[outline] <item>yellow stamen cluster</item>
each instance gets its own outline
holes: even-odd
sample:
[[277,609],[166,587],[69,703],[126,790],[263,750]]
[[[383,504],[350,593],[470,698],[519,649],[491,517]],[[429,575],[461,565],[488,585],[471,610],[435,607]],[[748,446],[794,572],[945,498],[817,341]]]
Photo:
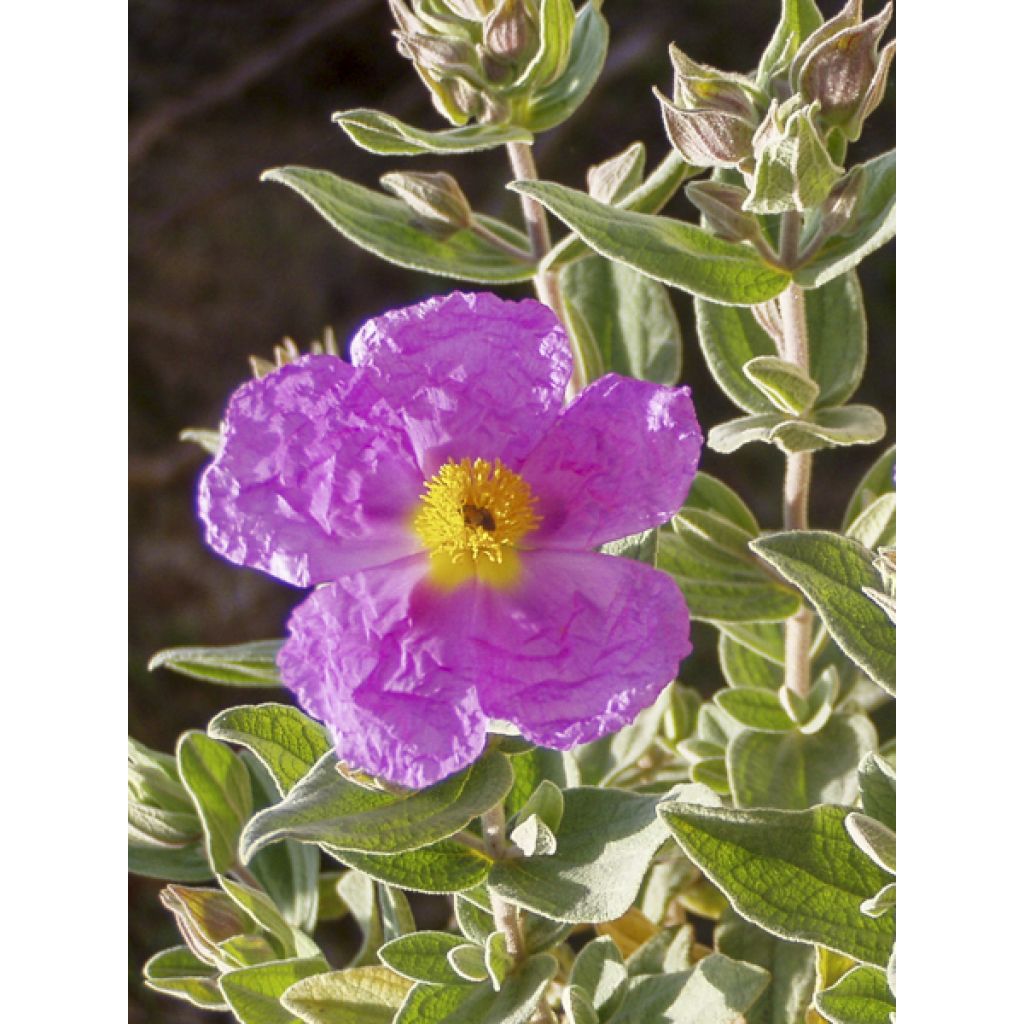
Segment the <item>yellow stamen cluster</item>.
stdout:
[[428,483],[413,522],[413,528],[433,555],[444,556],[454,564],[466,559],[477,564],[485,560],[500,564],[505,556],[512,554],[519,541],[539,525],[540,520],[534,510],[535,499],[528,483],[498,461],[464,459],[460,462],[448,461]]

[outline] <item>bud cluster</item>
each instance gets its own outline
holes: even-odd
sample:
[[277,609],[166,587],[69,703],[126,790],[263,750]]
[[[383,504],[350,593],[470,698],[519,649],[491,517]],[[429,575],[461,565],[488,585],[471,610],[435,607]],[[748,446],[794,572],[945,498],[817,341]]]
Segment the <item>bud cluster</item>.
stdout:
[[863,178],[859,173],[845,175],[840,163],[847,142],[859,138],[865,118],[881,103],[895,50],[894,41],[879,51],[879,44],[892,16],[891,3],[868,21],[862,17],[862,0],[850,0],[841,12],[808,35],[784,68],[758,86],[753,79],[696,63],[674,46],[669,49],[674,72],[674,94],[671,100],[654,90],[661,104],[665,130],[675,149],[693,166],[738,172],[744,185],[713,182],[695,183],[686,191],[710,224],[723,237],[736,241],[754,238],[758,230],[754,216],[792,211],[812,212],[820,218],[819,235],[841,232],[856,205]]
[[436,109],[455,125],[462,125],[472,119],[484,123],[513,123],[532,95],[559,77],[567,66],[576,13],[571,0],[388,0],[398,28],[395,33],[400,54],[410,59],[430,91]]

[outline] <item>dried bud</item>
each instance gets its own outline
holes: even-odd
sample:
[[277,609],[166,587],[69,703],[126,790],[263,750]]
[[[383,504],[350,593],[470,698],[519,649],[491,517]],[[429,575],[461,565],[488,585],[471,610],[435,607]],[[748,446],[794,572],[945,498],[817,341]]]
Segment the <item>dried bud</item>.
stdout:
[[692,60],[672,43],[669,52],[674,71],[674,97],[676,105],[689,110],[710,108],[732,114],[755,124],[759,116],[752,97],[760,95],[754,85],[745,76],[720,71]]
[[420,217],[434,226],[446,228],[450,234],[467,227],[472,223],[472,213],[469,203],[455,179],[449,174],[442,172],[395,172],[382,175],[381,184],[400,199]]
[[631,145],[621,153],[599,164],[592,166],[587,173],[588,191],[591,197],[608,204],[618,202],[642,182],[645,160],[645,146],[638,142]]
[[759,227],[755,216],[741,208],[748,195],[746,188],[729,185],[714,181],[701,181],[688,184],[685,188],[687,196],[706,219],[711,230],[720,237],[729,241],[744,241],[758,236]]
[[815,124],[817,104],[792,109],[793,104],[790,100],[780,109],[774,100],[765,120],[755,137],[753,148],[756,158],[751,191],[743,209],[760,214],[773,214],[796,210],[810,210],[823,203],[842,174],[842,170],[834,164]]
[[655,94],[661,104],[664,124],[671,143],[687,162],[698,167],[732,167],[752,154],[753,124],[734,114],[711,108],[691,110],[680,109],[655,89]]
[[791,73],[792,84],[808,102],[820,102],[821,118],[825,124],[837,126],[851,140],[859,137],[864,120],[877,106],[884,94],[885,83],[895,50],[891,45],[879,54],[878,45],[892,17],[892,5],[887,5],[877,16],[860,23],[858,3],[856,22],[852,24],[841,14],[818,30],[819,34],[842,19],[842,27],[820,39],[815,46],[810,46],[818,32],[813,34],[795,58]]
[[536,34],[521,0],[502,0],[488,17],[484,25],[483,36],[483,43],[487,53],[500,63],[511,63],[516,61],[526,53],[536,41]]

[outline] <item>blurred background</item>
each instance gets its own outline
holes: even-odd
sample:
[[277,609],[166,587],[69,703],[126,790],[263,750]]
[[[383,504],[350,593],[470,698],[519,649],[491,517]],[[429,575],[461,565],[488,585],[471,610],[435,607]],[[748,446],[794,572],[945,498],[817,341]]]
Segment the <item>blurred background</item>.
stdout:
[[[453,158],[380,158],[356,148],[330,120],[333,111],[373,106],[426,129],[445,128],[409,64],[393,50],[390,15],[382,0],[133,0],[129,5],[130,84],[130,413],[129,504],[130,523],[129,732],[148,745],[168,752],[183,729],[200,728],[225,705],[266,699],[266,691],[226,690],[145,667],[150,655],[166,646],[227,644],[282,635],[285,616],[302,594],[257,573],[233,567],[205,549],[194,512],[195,482],[207,456],[176,438],[185,426],[216,427],[230,392],[249,375],[248,355],[266,356],[286,334],[304,349],[330,325],[343,343],[371,315],[456,287],[455,282],[390,266],[347,242],[292,192],[258,180],[262,170],[287,163],[321,167],[372,187],[387,170],[447,170],[458,178],[475,209],[519,223],[517,203],[503,187],[511,177],[502,150]],[[672,93],[667,44],[673,40],[692,58],[729,70],[754,68],[778,18],[778,0],[605,0],[612,33],[609,58],[600,82],[573,120],[539,138],[534,150],[541,176],[584,189],[586,168],[640,139],[653,166],[668,151],[651,85]],[[152,953],[180,942],[170,917],[156,902],[161,883],[130,877],[130,1021],[169,1024],[215,1019],[212,1015],[143,988],[138,971]],[[891,445],[895,423],[895,250],[891,243],[860,268],[871,332],[868,371],[855,400],[874,404],[887,415]],[[727,458],[706,451],[702,467],[740,491],[766,527],[778,526],[783,455],[750,446]],[[812,524],[836,528],[851,488],[884,446],[827,452],[815,459]],[[672,291],[685,339],[683,374],[705,429],[737,414],[702,367],[689,297]],[[893,83],[887,97],[849,153],[853,163],[895,145]],[[712,631],[695,633],[696,654],[685,663],[684,680],[708,693],[719,687]],[[336,923],[323,943],[333,962],[342,962],[353,936]],[[443,927],[442,907],[428,900],[416,909],[426,927]],[[693,221],[696,215],[681,192],[664,212]],[[525,285],[501,290],[508,298],[533,294]],[[826,17],[839,9],[839,0],[824,0]]]

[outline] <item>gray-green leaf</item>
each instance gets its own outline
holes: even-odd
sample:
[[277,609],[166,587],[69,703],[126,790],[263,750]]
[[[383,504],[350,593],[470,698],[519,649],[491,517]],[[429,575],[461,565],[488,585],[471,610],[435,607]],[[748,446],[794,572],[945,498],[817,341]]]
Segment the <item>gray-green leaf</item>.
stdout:
[[379,155],[398,156],[415,156],[425,154],[450,154],[474,152],[490,149],[514,142],[531,143],[534,137],[528,130],[514,125],[472,124],[440,131],[427,131],[415,128],[388,114],[371,109],[359,108],[334,114],[332,119],[340,126],[354,143],[362,148]]
[[[305,199],[346,238],[386,260],[408,268],[447,277],[485,283],[501,284],[528,280],[533,274],[533,267],[465,228],[443,239],[425,230],[405,203],[339,177],[329,172],[299,167],[286,167],[264,172],[263,179],[287,185]],[[513,247],[529,251],[529,241],[523,234],[492,218],[479,216],[478,221]]]
[[847,811],[839,806],[818,806],[805,811],[720,809],[666,802],[658,811],[684,850],[723,892],[741,915],[784,939],[817,943],[873,965],[884,966],[888,961],[895,933],[891,916],[873,919],[861,914],[860,905],[891,879],[855,846],[843,827]]
[[564,293],[586,321],[601,357],[604,370],[672,386],[678,382],[682,367],[682,332],[668,293],[663,285],[626,266],[598,256],[591,256],[573,263],[561,273]]
[[344,778],[338,771],[334,753],[327,753],[307,776],[293,788],[281,803],[254,816],[243,834],[242,849],[246,860],[270,843],[287,837],[320,843],[334,848],[372,853],[399,853],[424,847],[454,834],[482,813],[501,801],[512,785],[513,775],[506,756],[491,750],[469,768],[430,787],[402,796],[366,788]]
[[302,979],[328,971],[328,965],[322,957],[273,962],[226,972],[219,980],[220,989],[228,1006],[241,1024],[296,1024],[300,1019],[281,1005],[281,998],[288,989]]
[[750,546],[783,575],[802,590],[820,614],[829,632],[843,651],[888,692],[895,694],[896,646],[896,631],[887,614],[863,593],[864,587],[885,590],[869,551],[850,539],[822,531],[795,531],[764,536]]
[[384,966],[368,966],[313,975],[295,983],[286,991],[281,1000],[283,1006],[306,1024],[390,1024],[411,986],[409,981]]
[[814,1007],[832,1024],[889,1024],[896,1007],[895,1000],[888,988],[885,972],[871,967],[857,967],[845,975],[834,985],[817,994],[814,999]]
[[754,249],[741,244],[726,242],[693,225],[669,218],[637,213],[596,202],[584,193],[551,182],[519,181],[509,186],[516,191],[535,198],[574,231],[595,251],[606,257],[631,267],[657,280],[711,300],[731,305],[763,302],[782,292],[790,281],[788,273],[766,263]]
[[278,687],[282,685],[275,659],[283,641],[275,639],[222,647],[185,647],[166,649],[154,655],[148,665],[150,672],[161,667],[193,678],[226,685],[249,687]]

